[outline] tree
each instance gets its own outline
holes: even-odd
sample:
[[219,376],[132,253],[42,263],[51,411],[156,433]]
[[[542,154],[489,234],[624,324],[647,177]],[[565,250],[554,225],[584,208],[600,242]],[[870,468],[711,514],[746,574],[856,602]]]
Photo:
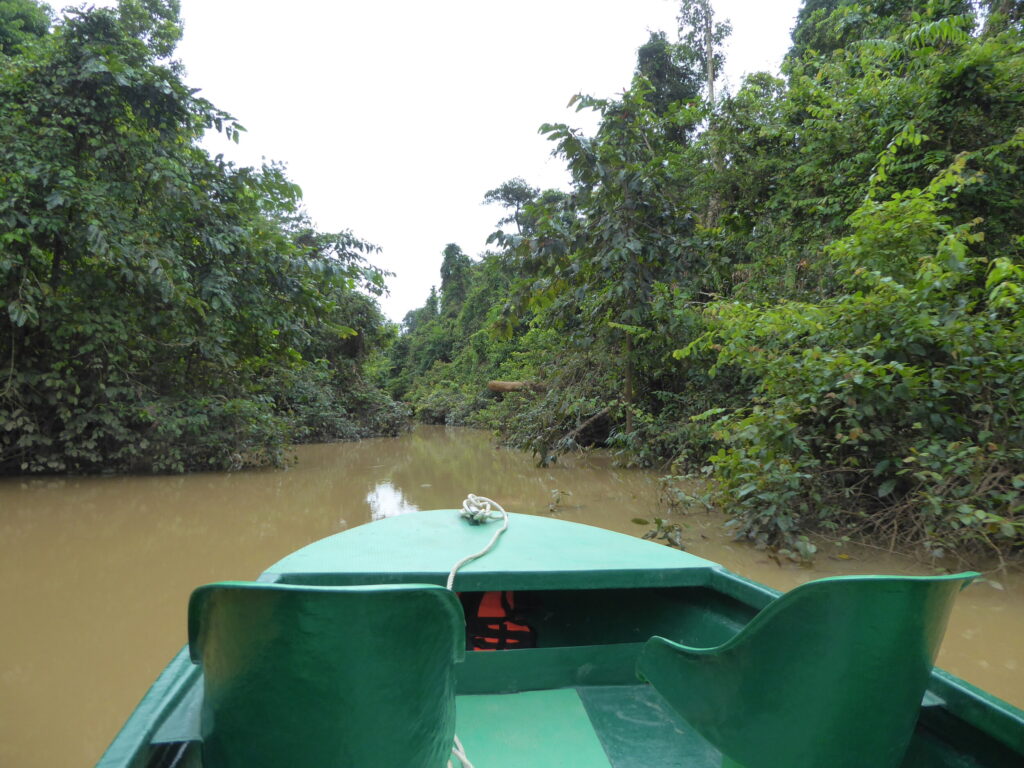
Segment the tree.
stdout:
[[515,222],[518,234],[522,235],[524,226],[523,215],[525,207],[536,200],[540,190],[531,186],[521,178],[516,177],[505,182],[498,187],[487,191],[484,196],[483,204],[498,204],[510,210],[509,214],[497,222],[499,226]]
[[806,0],[799,12],[792,32],[793,46],[787,56],[797,58],[810,51],[826,56],[867,39],[884,39],[913,23],[915,15],[937,18],[974,14],[972,0]]
[[464,302],[469,289],[469,272],[472,262],[456,243],[449,243],[442,252],[443,258],[440,271],[441,281],[440,303],[442,316],[452,316],[458,313]]
[[515,246],[525,274],[519,284],[520,310],[542,311],[548,321],[579,343],[592,343],[595,338],[617,351],[613,353],[621,362],[621,405],[627,433],[632,432],[635,383],[634,347],[637,337],[648,333],[649,309],[657,283],[675,281],[688,272],[692,253],[687,247],[694,220],[686,206],[685,185],[672,158],[684,148],[673,139],[674,130],[688,123],[691,113],[678,105],[659,116],[648,98],[652,88],[641,76],[619,101],[577,96],[574,101],[599,112],[602,124],[592,139],[562,124],[541,127],[555,141],[573,176],[573,193],[540,216],[533,234]]
[[986,33],[992,34],[1002,29],[1015,27],[1019,30],[1024,23],[1024,0],[986,0],[987,12],[985,27]]
[[0,0],[0,55],[16,55],[24,44],[48,33],[51,22],[49,8],[35,0]]
[[700,98],[701,72],[694,69],[692,65],[692,57],[686,56],[682,46],[670,43],[664,32],[651,32],[648,42],[638,49],[636,75],[644,77],[651,88],[646,95],[646,99],[656,113],[662,116],[668,113],[671,106],[692,103]]
[[682,0],[678,18],[681,48],[693,69],[703,74],[708,104],[713,108],[716,102],[714,84],[720,74],[724,61],[723,43],[731,32],[731,26],[728,21],[715,21],[713,8],[709,0]]

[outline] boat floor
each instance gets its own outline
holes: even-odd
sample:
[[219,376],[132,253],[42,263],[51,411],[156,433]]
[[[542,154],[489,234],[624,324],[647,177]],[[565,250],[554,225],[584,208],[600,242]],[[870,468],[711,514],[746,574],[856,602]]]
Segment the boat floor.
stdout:
[[[652,686],[643,683],[539,690],[497,694],[464,694],[456,696],[456,732],[472,764],[489,768],[520,768],[524,764],[540,768],[720,768],[721,754],[681,718]],[[194,686],[153,736],[157,751],[146,767],[199,768],[201,686]],[[181,750],[188,745],[184,761],[180,759]]]
[[562,768],[627,768],[671,766],[675,768],[718,768],[721,764],[721,755],[675,713],[652,687],[647,685],[630,685],[559,689],[495,695],[466,695],[457,697],[457,733],[471,762],[491,768],[519,768],[525,763],[537,767],[548,766]]
[[[631,684],[538,690],[503,694],[468,694],[456,696],[456,731],[472,764],[486,768],[612,768],[721,768],[722,755],[681,718],[650,684]],[[909,768],[1020,768],[1020,754],[973,729],[964,729],[938,712],[929,726],[920,724],[902,766]],[[203,768],[199,741],[201,698],[201,686],[195,686],[153,736],[153,750],[145,764],[147,768]]]

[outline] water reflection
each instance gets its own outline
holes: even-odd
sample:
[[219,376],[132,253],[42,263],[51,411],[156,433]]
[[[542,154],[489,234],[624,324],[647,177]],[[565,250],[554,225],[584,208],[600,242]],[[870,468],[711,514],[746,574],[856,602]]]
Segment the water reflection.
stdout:
[[369,505],[371,520],[378,520],[388,517],[393,517],[419,511],[419,507],[407,501],[403,492],[395,487],[389,480],[377,485],[366,497],[366,501]]

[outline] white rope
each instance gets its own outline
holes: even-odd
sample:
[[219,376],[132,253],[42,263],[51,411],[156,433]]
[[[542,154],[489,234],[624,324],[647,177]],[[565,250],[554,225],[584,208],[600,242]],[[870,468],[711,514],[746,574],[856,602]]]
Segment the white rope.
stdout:
[[[461,516],[473,525],[481,525],[493,519],[503,518],[503,525],[495,533],[487,545],[480,551],[463,558],[454,565],[449,573],[446,585],[447,589],[452,590],[456,575],[461,567],[474,560],[488,553],[495,545],[499,537],[507,530],[509,522],[508,514],[501,505],[497,502],[485,497],[469,494],[463,503]],[[453,757],[459,761],[461,768],[474,768],[467,756],[464,747],[456,734],[452,751]],[[451,758],[447,764],[447,768],[454,768]]]
[[[452,749],[452,753],[460,762],[462,768],[474,768],[466,755],[465,750],[460,741],[457,735],[454,738],[454,745]],[[453,768],[453,764],[450,759],[447,764],[447,768]]]
[[509,522],[508,514],[500,504],[488,498],[469,494],[463,504],[462,517],[474,525],[479,525],[502,516],[504,520],[502,527],[496,531],[488,544],[483,549],[460,560],[452,567],[447,580],[446,586],[449,590],[453,589],[455,577],[459,569],[468,563],[488,553],[495,545],[499,537],[507,530]]

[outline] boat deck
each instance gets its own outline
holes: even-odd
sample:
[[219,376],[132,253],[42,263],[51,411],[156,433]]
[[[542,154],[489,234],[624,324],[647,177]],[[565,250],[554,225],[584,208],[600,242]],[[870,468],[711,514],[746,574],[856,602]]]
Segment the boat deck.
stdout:
[[649,685],[619,685],[537,691],[510,694],[459,696],[457,700],[457,733],[471,762],[491,768],[519,768],[525,763],[538,768],[636,768],[640,766],[687,768],[718,768],[721,764],[721,754],[687,725]]
[[[642,684],[628,685],[587,686],[497,694],[459,695],[456,699],[456,733],[474,765],[490,768],[521,768],[525,763],[534,768],[720,768],[721,754],[679,717],[650,685]],[[184,698],[175,715],[159,731],[153,741],[159,746],[147,763],[147,768],[202,768],[199,743],[200,692],[196,686]]]
[[[527,764],[534,768],[721,768],[723,756],[678,715],[649,684],[588,686],[493,695],[465,695],[457,697],[457,734],[473,764],[490,768],[515,768]],[[903,768],[1019,768],[1021,754],[988,735],[962,726],[944,714],[940,701],[927,700],[909,749],[902,763]]]
[[[643,683],[570,687],[499,694],[464,694],[456,697],[456,732],[473,764],[487,768],[520,768],[523,764],[536,768],[721,768],[722,755],[683,720],[652,687]],[[1020,753],[988,735],[965,727],[945,714],[938,700],[927,701],[909,750],[903,762],[903,768],[1020,768]],[[199,738],[199,691],[194,687],[183,699],[175,714],[157,732],[145,768],[203,768]]]
[[[658,586],[707,586],[721,574],[721,566],[691,554],[622,534],[533,515],[510,514],[510,525],[496,547],[485,556],[460,568],[455,584],[457,590],[489,590],[639,588]],[[458,510],[432,510],[382,520],[317,541],[277,562],[264,573],[260,580],[309,585],[335,585],[409,583],[445,584],[450,568],[467,555],[486,547],[499,523],[472,526],[463,521]]]

